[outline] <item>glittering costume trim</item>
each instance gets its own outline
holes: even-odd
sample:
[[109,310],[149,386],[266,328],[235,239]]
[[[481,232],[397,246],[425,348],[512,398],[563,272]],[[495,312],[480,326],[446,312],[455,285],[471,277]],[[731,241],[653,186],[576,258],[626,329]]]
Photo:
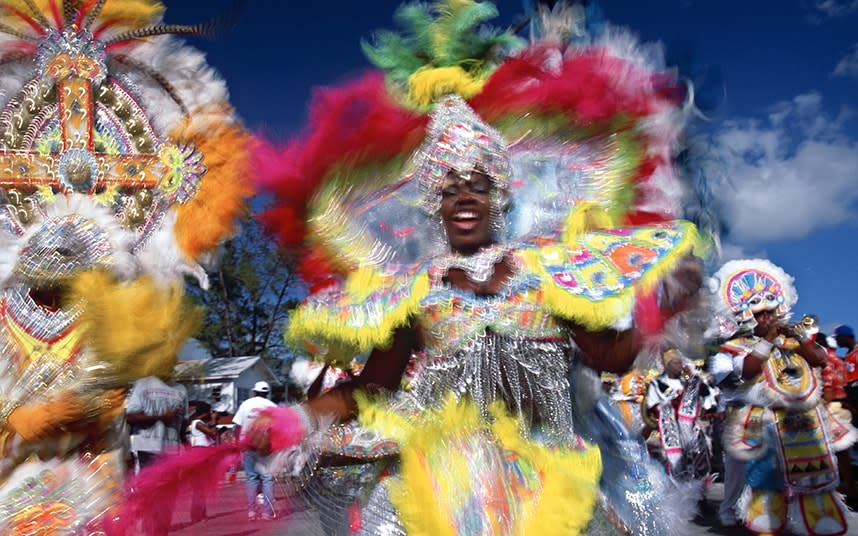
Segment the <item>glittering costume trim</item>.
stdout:
[[[580,445],[549,448],[520,436],[521,424],[498,407],[493,409],[491,422],[484,421],[476,407],[449,399],[441,408],[407,419],[380,406],[362,403],[360,415],[362,423],[370,428],[397,435],[401,447],[401,462],[398,474],[383,483],[407,535],[452,535],[464,533],[521,534],[578,534],[586,527],[596,500],[601,463],[598,448]],[[463,455],[450,457],[451,444]],[[365,528],[363,534],[373,533]]]
[[[699,242],[695,227],[686,221],[658,226],[588,232],[579,235],[570,246],[552,245],[543,247],[522,245],[511,252],[521,266],[521,274],[536,278],[539,286],[515,298],[535,305],[549,313],[574,322],[590,330],[605,329],[630,312],[637,290],[647,290],[672,269],[678,260],[692,251]],[[394,329],[405,325],[419,313],[422,301],[429,296],[431,284],[426,272],[433,267],[431,263],[403,267],[393,273],[366,267],[358,270],[350,276],[342,287],[333,287],[312,296],[292,313],[286,338],[297,345],[306,345],[323,359],[346,366],[353,355],[389,346]]]

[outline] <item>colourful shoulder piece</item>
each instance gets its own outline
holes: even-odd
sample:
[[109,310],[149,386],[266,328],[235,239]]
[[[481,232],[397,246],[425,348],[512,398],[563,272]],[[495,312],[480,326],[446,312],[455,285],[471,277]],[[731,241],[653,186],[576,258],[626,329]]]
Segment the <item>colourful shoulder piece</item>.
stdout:
[[655,282],[669,272],[681,258],[691,252],[699,242],[697,231],[693,224],[682,221],[663,225],[585,232],[564,244],[556,244],[521,251],[521,255],[528,268],[541,277],[546,307],[554,314],[592,330],[605,329],[631,311],[637,291],[650,289]]
[[383,272],[373,267],[364,267],[352,273],[343,285],[328,288],[311,296],[292,313],[286,337],[290,343],[303,346],[318,359],[324,360],[340,366],[348,366],[355,355],[368,352],[375,348],[389,347],[394,330],[407,324],[409,318],[417,313],[421,300],[428,294],[429,280],[426,270],[420,266],[409,266],[390,272]]

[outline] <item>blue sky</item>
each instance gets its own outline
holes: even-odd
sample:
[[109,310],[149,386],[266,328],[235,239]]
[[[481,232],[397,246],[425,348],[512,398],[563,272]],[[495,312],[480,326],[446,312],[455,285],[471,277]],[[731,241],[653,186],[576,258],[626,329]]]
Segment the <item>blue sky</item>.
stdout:
[[[858,0],[651,0],[602,0],[599,4],[606,21],[631,29],[645,41],[663,42],[668,58],[692,58],[697,66],[707,66],[722,74],[725,98],[705,126],[717,164],[712,181],[718,210],[732,228],[724,238],[724,257],[766,256],[795,276],[800,297],[796,313],[818,313],[826,330],[839,323],[858,324],[858,107]],[[390,28],[398,0],[299,2],[267,0],[249,0],[237,27],[214,41],[193,40],[227,79],[233,101],[250,128],[283,139],[301,128],[312,87],[340,82],[369,68],[358,43],[379,28]],[[208,1],[166,0],[168,22],[200,22],[229,4],[224,0]],[[522,13],[520,0],[497,1],[501,14],[497,25],[510,24]]]

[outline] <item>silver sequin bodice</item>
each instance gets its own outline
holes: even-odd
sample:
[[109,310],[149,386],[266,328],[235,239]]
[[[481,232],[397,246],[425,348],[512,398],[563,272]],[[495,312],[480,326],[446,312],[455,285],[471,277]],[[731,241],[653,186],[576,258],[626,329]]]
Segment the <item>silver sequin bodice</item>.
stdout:
[[496,401],[503,401],[510,411],[522,417],[525,430],[532,428],[552,438],[568,438],[572,432],[572,412],[567,374],[574,347],[568,335],[556,319],[545,311],[542,304],[523,298],[532,288],[525,277],[515,277],[501,294],[494,296],[478,296],[439,285],[434,286],[424,301],[419,321],[424,339],[424,350],[413,377],[411,393],[418,403],[426,407],[441,403],[450,394],[471,399],[487,418],[490,405]]

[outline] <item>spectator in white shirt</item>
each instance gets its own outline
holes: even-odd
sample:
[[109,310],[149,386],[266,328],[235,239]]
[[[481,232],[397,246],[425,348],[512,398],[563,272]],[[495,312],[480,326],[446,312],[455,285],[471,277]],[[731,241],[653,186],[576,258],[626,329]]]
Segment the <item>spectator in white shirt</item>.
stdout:
[[[262,519],[273,519],[274,515],[273,504],[274,499],[273,476],[269,470],[270,456],[265,453],[250,450],[245,452],[243,462],[246,480],[246,492],[248,507],[248,518],[252,520],[257,518],[261,514]],[[253,387],[254,396],[241,404],[233,419],[238,429],[236,433],[239,438],[243,438],[251,428],[262,409],[276,406],[269,398],[271,389],[267,382],[259,381]],[[256,511],[256,498],[260,488],[265,501],[261,513]]]

